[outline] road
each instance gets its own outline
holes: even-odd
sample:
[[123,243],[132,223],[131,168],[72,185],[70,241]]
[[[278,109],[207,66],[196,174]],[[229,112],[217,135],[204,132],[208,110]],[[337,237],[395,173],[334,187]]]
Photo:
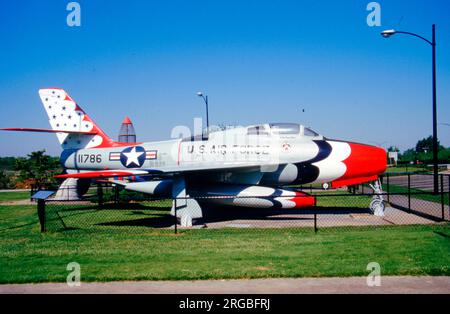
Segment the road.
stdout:
[[[428,174],[410,174],[410,187],[416,189],[427,191],[433,191],[434,185],[433,176]],[[408,176],[404,175],[399,176],[390,176],[389,181],[390,185],[396,185],[404,187],[408,187]],[[450,175],[446,174],[448,175],[444,175],[443,182],[443,188],[444,192],[449,192],[449,187]],[[387,178],[385,178],[383,183],[387,183]],[[441,183],[439,177],[439,188]]]

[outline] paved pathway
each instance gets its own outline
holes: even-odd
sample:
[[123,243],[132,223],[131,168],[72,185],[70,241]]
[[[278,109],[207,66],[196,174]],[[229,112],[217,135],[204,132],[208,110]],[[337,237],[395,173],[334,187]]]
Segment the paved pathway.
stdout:
[[[433,176],[429,174],[410,174],[410,187],[413,188],[422,190],[427,191],[433,191],[434,183]],[[389,177],[389,183],[392,185],[396,185],[404,187],[408,187],[408,176],[406,175],[395,176],[394,174]],[[449,188],[450,176],[446,175],[443,179],[443,188],[444,192],[448,192]],[[441,188],[441,180],[439,176],[439,188]],[[387,178],[384,178],[383,183],[387,183]]]
[[[317,226],[320,230],[321,227],[344,226],[359,226],[394,225],[423,224],[432,224],[434,221],[391,207],[386,207],[384,217],[378,217],[368,213],[368,210],[362,209],[359,212],[354,209],[339,208],[339,210],[333,209],[322,209],[318,211],[317,220]],[[206,223],[208,228],[222,228],[226,227],[243,228],[280,228],[309,227],[313,228],[314,224],[314,219],[313,210],[290,210],[290,212],[284,212],[263,216],[256,216],[252,217],[244,214],[240,217],[224,217],[220,220],[211,220]]]
[[[416,211],[414,212],[420,213],[434,217],[438,219],[442,218],[442,205],[439,203],[423,200],[416,198],[412,194],[410,202],[411,210]],[[389,202],[394,206],[399,206],[404,208],[408,208],[408,196],[404,195],[390,195]],[[444,219],[449,221],[449,206],[444,204]]]
[[[436,221],[442,218],[442,204],[439,202],[433,202],[420,199],[417,195],[412,194],[410,200],[410,207],[413,212],[410,214],[405,211],[405,215],[401,218],[399,214],[396,218],[395,224],[404,224],[410,221],[415,221],[415,223],[423,223],[418,221],[412,220],[412,216],[420,217],[416,215],[413,215],[414,212],[421,213],[435,218]],[[404,209],[408,209],[408,195],[389,195],[389,202],[393,207],[399,207]],[[450,212],[449,205],[444,205],[444,219],[449,221],[450,217],[449,216]],[[371,189],[367,188],[363,188],[363,193],[372,193]],[[387,202],[388,197],[385,194],[384,198]],[[432,185],[428,188],[432,189]]]
[[428,276],[424,277],[402,276],[383,276],[381,280],[381,286],[367,286],[366,277],[332,278],[303,278],[232,280],[173,281],[112,282],[100,283],[82,283],[80,287],[70,287],[63,283],[21,284],[0,285],[0,293],[41,293],[49,294],[60,293],[86,293],[90,294],[101,293],[129,293],[133,294],[144,293],[187,294],[278,294],[301,293],[373,293],[377,294],[392,293],[417,293],[450,294],[450,277],[434,277]]
[[31,190],[29,189],[0,189],[0,193],[5,192],[25,192],[25,191],[29,192]]

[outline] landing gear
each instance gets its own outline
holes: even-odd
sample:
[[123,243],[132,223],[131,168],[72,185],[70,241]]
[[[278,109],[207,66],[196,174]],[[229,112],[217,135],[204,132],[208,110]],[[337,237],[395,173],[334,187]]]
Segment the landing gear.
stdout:
[[171,210],[171,214],[180,218],[180,223],[182,227],[192,227],[193,223],[193,219],[198,219],[203,217],[202,210],[197,200],[190,198],[186,193],[186,186],[185,181],[183,177],[177,177],[179,178],[174,178],[172,190],[172,195],[173,201]]
[[323,183],[322,186],[322,187],[324,190],[328,190],[330,186],[329,187],[329,183],[325,182],[327,183]]
[[373,199],[370,203],[369,208],[374,216],[384,216],[385,205],[383,197],[383,193],[381,183],[379,179],[375,181],[374,185],[370,184],[369,184],[372,189],[373,189],[374,193]]

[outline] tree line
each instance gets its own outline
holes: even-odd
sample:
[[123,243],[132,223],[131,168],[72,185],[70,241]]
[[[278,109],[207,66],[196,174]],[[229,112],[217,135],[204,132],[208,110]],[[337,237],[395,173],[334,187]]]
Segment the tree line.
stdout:
[[29,188],[33,185],[39,187],[44,187],[57,182],[53,176],[62,172],[62,168],[59,161],[59,157],[53,157],[45,154],[45,150],[32,152],[26,156],[28,157],[0,157],[0,189]]
[[[406,150],[402,153],[399,153],[399,161],[402,163],[411,163],[415,164],[420,163],[428,164],[432,163],[433,159],[433,139],[431,135],[418,141],[415,147]],[[439,163],[445,164],[450,163],[450,147],[443,147],[438,140],[438,159]],[[388,148],[388,152],[399,152],[398,148],[392,146]]]

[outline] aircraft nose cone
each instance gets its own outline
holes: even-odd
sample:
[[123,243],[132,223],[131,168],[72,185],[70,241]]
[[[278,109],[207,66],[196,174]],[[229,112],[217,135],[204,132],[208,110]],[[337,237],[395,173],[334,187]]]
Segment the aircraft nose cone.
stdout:
[[382,148],[369,145],[359,144],[353,143],[349,143],[351,150],[350,156],[345,161],[347,168],[345,175],[347,177],[369,176],[374,175],[378,175],[382,173],[386,170],[387,164],[387,158],[386,151]]
[[387,154],[386,150],[380,147],[375,147],[373,146],[370,148],[372,152],[371,153],[373,165],[373,168],[376,173],[384,173],[387,167]]

